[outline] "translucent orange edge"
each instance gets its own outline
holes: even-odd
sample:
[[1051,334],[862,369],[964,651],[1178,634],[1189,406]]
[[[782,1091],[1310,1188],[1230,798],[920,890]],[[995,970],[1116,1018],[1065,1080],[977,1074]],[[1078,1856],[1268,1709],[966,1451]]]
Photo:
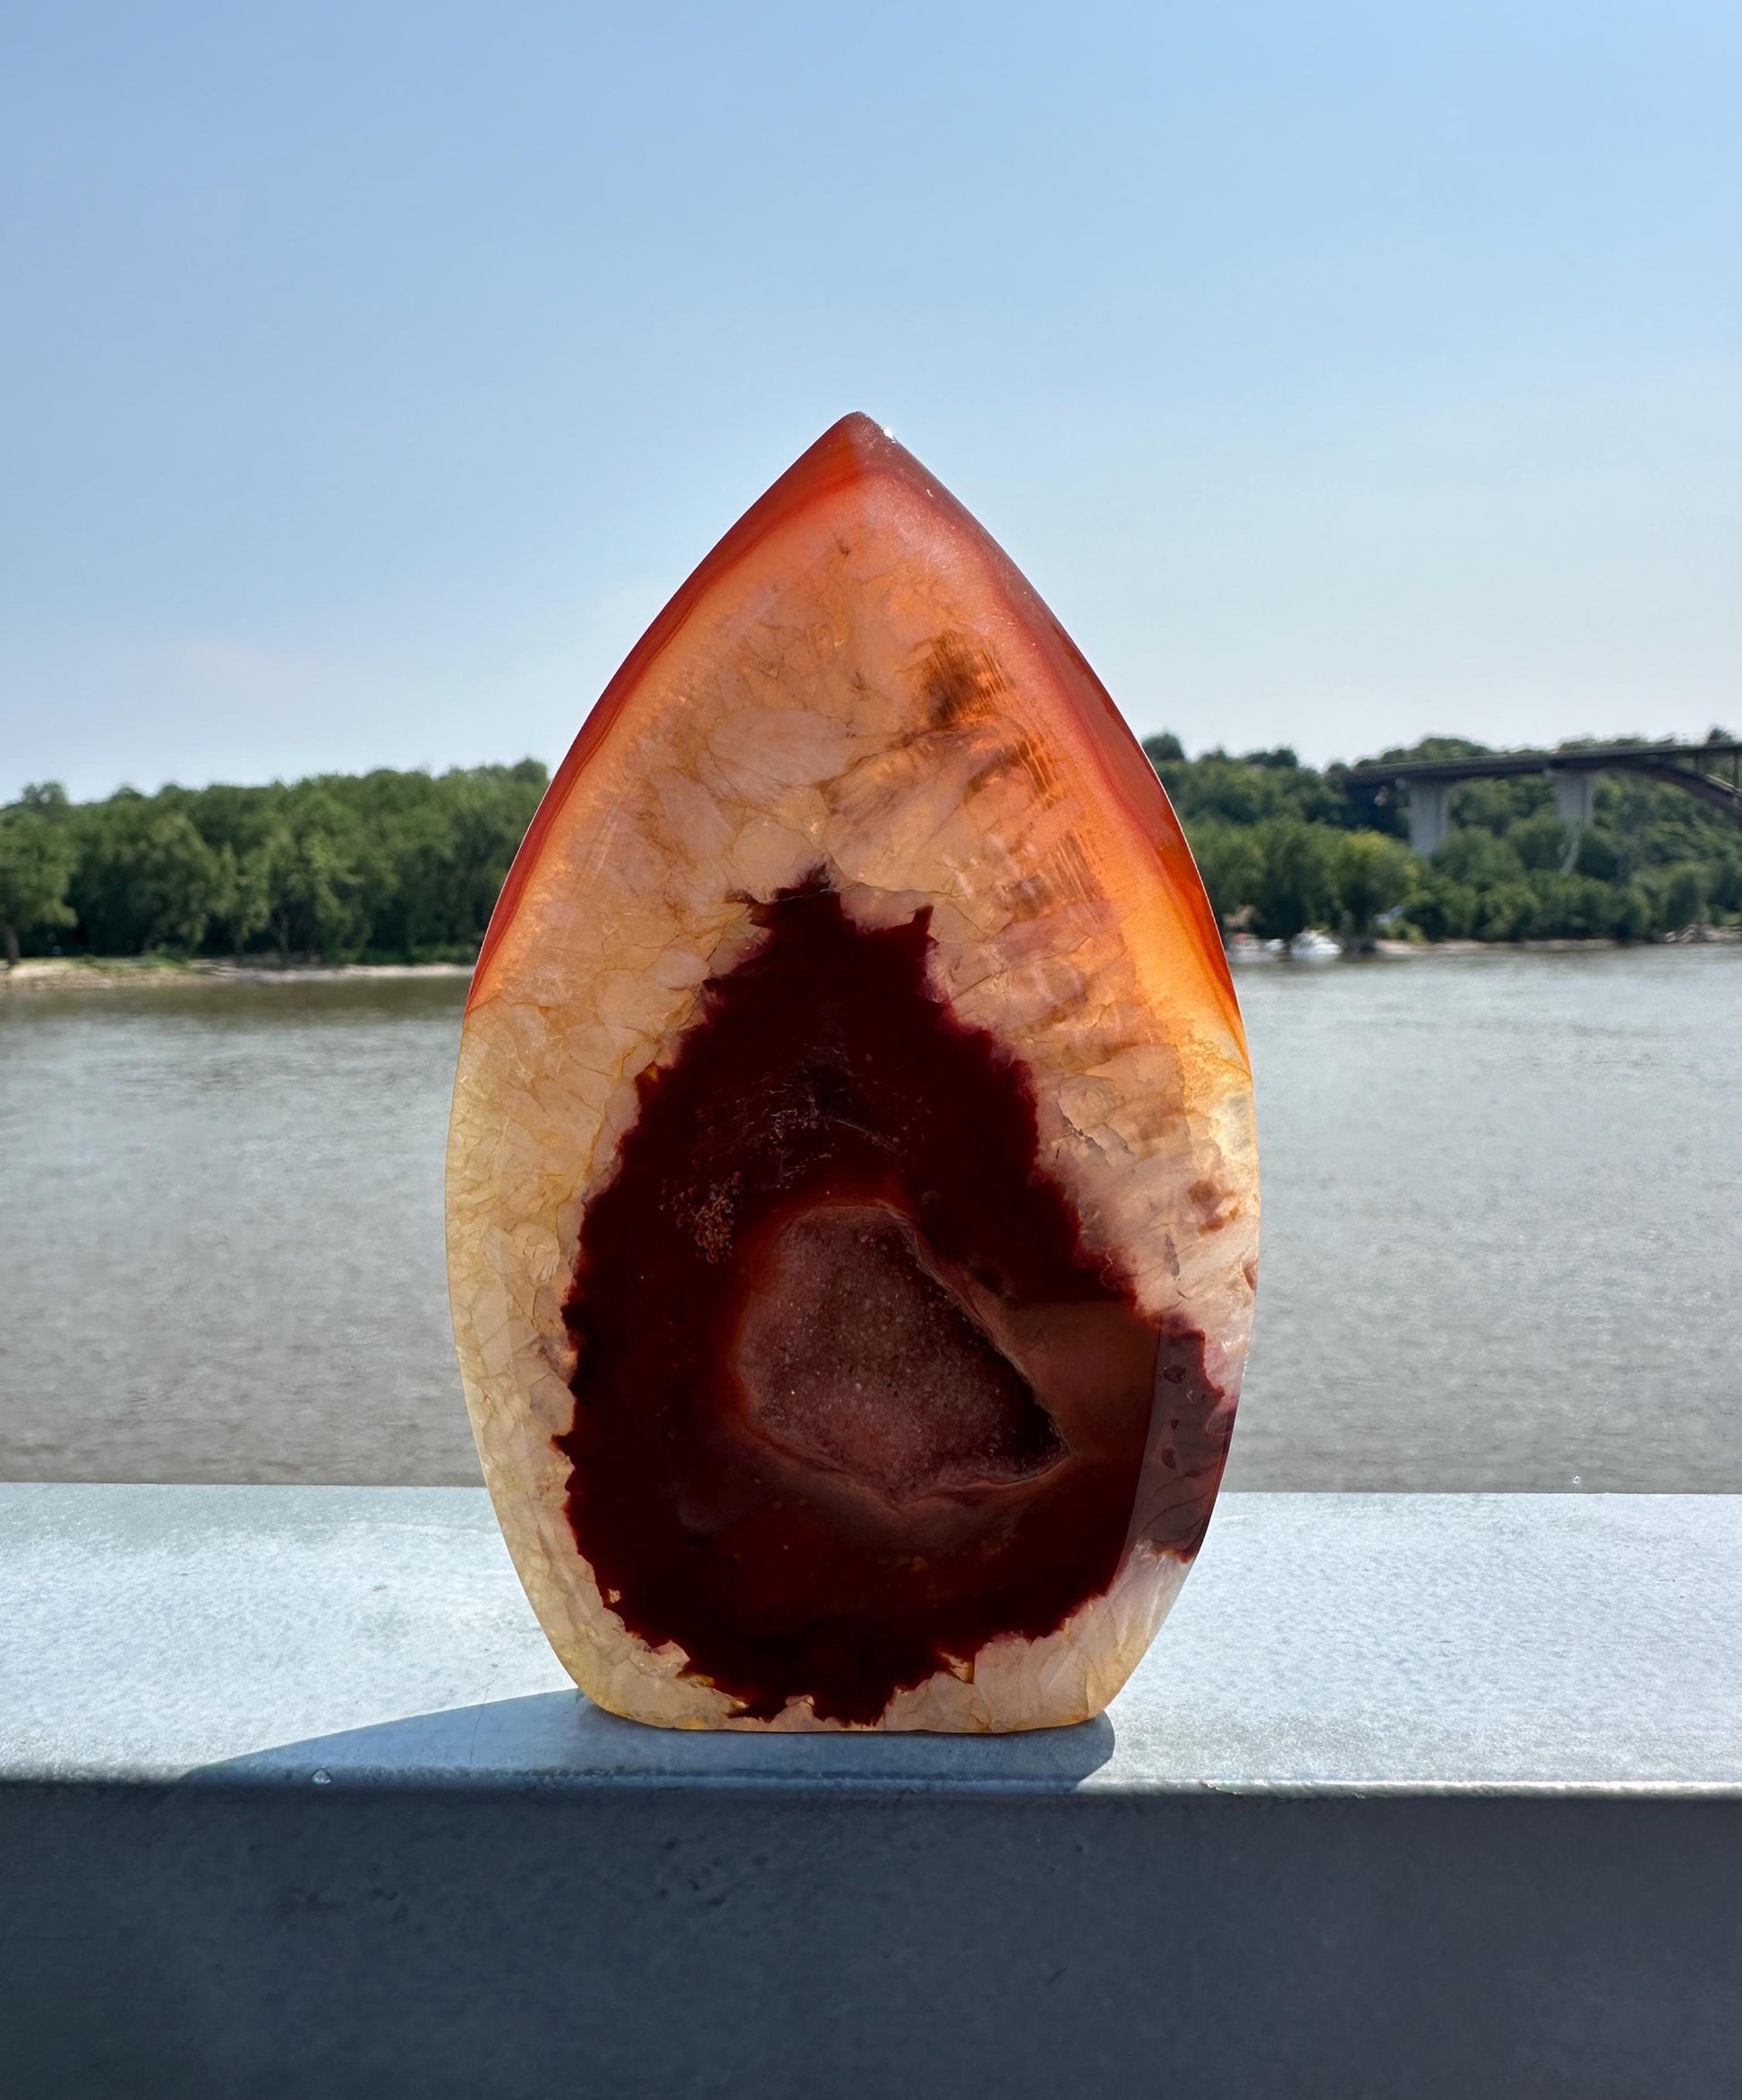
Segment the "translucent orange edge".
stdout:
[[551,833],[585,768],[647,671],[713,585],[771,533],[812,505],[859,480],[887,474],[917,492],[983,552],[1012,610],[1039,646],[1063,694],[1091,701],[1097,713],[1083,719],[1107,788],[1142,837],[1156,847],[1174,899],[1198,932],[1227,1024],[1244,1052],[1243,1028],[1220,935],[1184,834],[1157,776],[1107,692],[1051,611],[978,520],[929,474],[917,459],[867,416],[853,413],[832,426],[727,532],[674,593],[630,653],[593,705],[535,813],[507,875],[480,951],[466,1003],[467,1012],[491,995],[497,957]]

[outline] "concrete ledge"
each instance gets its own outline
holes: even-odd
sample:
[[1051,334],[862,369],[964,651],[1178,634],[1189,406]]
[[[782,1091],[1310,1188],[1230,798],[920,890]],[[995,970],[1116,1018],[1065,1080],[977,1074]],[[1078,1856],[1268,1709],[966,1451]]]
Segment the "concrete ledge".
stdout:
[[1004,1740],[673,1736],[613,1720],[568,1689],[526,1609],[478,1491],[0,1487],[0,2046],[21,2096],[200,2096],[852,2095],[1386,2096],[1734,2095],[1742,2058],[1742,1498],[1233,1496],[1146,1668],[1106,1719],[1078,1729]]

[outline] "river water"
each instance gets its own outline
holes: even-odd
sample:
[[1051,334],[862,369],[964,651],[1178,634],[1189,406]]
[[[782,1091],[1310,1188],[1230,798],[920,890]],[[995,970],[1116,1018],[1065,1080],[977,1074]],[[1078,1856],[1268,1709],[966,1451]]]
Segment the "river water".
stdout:
[[[1258,1331],[1229,1479],[1245,1488],[1742,1490],[1742,948],[1456,957],[1245,969],[1239,979],[1259,1076],[1266,1218]],[[0,1478],[452,1482],[477,1477],[448,1335],[441,1257],[440,1163],[463,985],[449,977],[0,992]]]

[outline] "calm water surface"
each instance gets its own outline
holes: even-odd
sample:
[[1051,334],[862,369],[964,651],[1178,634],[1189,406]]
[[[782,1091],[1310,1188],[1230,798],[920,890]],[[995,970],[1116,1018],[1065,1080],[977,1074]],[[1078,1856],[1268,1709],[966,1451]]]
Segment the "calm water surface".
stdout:
[[[1742,1489],[1742,949],[1477,958],[1246,970],[1240,979],[1259,1074],[1267,1218],[1259,1327],[1229,1481],[1242,1487]],[[440,1234],[440,1159],[463,986],[451,978],[0,994],[0,1477],[448,1482],[477,1477],[447,1328]]]

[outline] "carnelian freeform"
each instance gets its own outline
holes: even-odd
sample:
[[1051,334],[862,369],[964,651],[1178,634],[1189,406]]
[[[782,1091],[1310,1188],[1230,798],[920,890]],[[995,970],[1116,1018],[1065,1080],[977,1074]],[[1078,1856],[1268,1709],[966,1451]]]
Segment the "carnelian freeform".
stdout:
[[906,451],[858,415],[835,425],[744,517],[665,608],[593,710],[533,823],[493,917],[466,1008],[448,1155],[448,1259],[458,1353],[486,1478],[523,1582],[557,1652],[587,1694],[619,1713],[678,1726],[1012,1729],[1080,1720],[1103,1709],[1144,1652],[1201,1541],[1222,1470],[1251,1324],[1258,1189],[1249,1063],[1217,926],[1166,798],[1102,687],[1008,559]]

